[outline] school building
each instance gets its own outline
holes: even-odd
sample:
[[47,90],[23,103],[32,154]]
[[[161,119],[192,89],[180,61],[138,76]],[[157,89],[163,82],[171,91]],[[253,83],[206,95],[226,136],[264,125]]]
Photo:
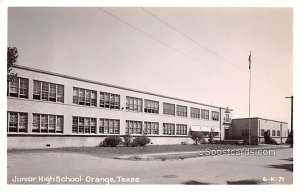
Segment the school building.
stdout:
[[[271,138],[272,138],[277,141],[278,144],[282,144],[286,142],[289,133],[288,124],[289,123],[279,121],[262,118],[256,117],[252,117],[254,118],[250,118],[250,125],[251,143],[259,143],[264,143],[264,133],[267,131]],[[249,139],[249,118],[242,118],[238,119],[233,119],[232,122],[232,127],[231,125],[229,136],[230,134],[231,139],[242,139],[248,141]]]
[[145,135],[151,139],[152,144],[179,144],[183,142],[191,142],[190,133],[193,131],[199,131],[208,136],[209,132],[213,132],[216,139],[223,139],[230,133],[229,128],[230,128],[233,110],[223,107],[214,106],[152,93],[79,78],[28,67],[17,65],[13,68],[13,73],[18,73],[17,78],[8,84],[7,94],[8,98],[7,126],[8,148],[35,148],[58,147],[85,146],[96,146],[106,137],[110,135],[116,135],[123,136],[129,134],[136,136]]

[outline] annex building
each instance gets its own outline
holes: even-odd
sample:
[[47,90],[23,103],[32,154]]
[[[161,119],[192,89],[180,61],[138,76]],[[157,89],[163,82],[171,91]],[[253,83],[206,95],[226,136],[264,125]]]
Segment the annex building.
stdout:
[[129,134],[134,136],[145,135],[150,138],[152,144],[179,144],[183,142],[191,140],[189,135],[193,131],[200,131],[208,136],[209,132],[214,132],[216,139],[224,139],[225,134],[229,134],[229,128],[231,124],[232,110],[227,108],[209,105],[132,89],[79,78],[18,65],[13,68],[13,73],[18,73],[18,77],[8,84],[8,88],[7,92],[8,98],[7,126],[8,144],[8,148],[33,148],[56,147],[85,146],[97,146],[107,135],[118,135],[122,136]]
[[[279,121],[273,120],[257,117],[252,117],[254,118],[250,118],[250,126],[251,142],[254,143],[264,143],[264,133],[267,131],[271,138],[272,138],[277,141],[277,143],[281,144],[286,142],[287,139],[289,134],[288,123]],[[249,140],[249,118],[242,118],[238,119],[233,119],[232,121],[232,125],[230,129],[230,135],[232,139],[238,139]]]

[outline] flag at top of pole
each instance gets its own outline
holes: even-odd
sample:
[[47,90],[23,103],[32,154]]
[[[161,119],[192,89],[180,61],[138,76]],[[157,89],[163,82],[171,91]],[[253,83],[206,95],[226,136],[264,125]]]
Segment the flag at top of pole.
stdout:
[[249,62],[249,71],[251,68],[251,52],[250,50],[249,60],[248,58]]

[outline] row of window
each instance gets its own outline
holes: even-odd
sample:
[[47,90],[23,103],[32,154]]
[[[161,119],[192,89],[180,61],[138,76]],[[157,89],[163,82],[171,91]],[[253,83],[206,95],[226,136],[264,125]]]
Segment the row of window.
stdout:
[[[33,113],[33,125],[32,132],[39,133],[63,133],[64,119],[62,115],[42,114]],[[126,125],[125,134],[140,134],[155,135],[159,135],[159,122],[151,122],[145,121],[143,126],[143,121],[136,121],[126,120]],[[96,118],[85,117],[81,117],[73,116],[72,123],[72,133],[83,134],[96,134],[97,120]],[[19,112],[8,112],[8,132],[28,132],[28,114]],[[99,134],[120,134],[120,120],[116,119],[111,119],[99,118]],[[183,135],[187,135],[187,125],[181,124],[176,124],[176,133],[175,130],[175,124],[163,123],[163,134],[166,135]]]
[[[267,132],[270,136],[281,136],[281,131],[279,130],[272,130],[272,133],[271,130],[267,130],[265,131],[265,129],[261,129],[260,135],[263,137],[265,132]],[[241,136],[249,136],[249,129],[241,129]],[[286,135],[286,131],[284,135],[283,134],[284,138]]]
[[[33,80],[34,84],[33,91],[33,99],[40,100],[64,103],[64,86],[57,84],[41,81]],[[143,99],[139,98],[126,96],[126,109],[129,111],[143,112],[143,108],[145,113],[150,113],[159,114],[159,102],[145,99],[144,102],[144,109],[143,106]],[[73,104],[91,106],[97,107],[97,91],[93,90],[85,89],[81,88],[73,87]],[[18,77],[9,82],[8,91],[8,95],[13,97],[28,98],[28,79]],[[103,108],[114,109],[120,109],[120,95],[111,93],[100,92],[100,102],[99,106]],[[163,103],[163,114],[175,116],[175,106],[176,108],[176,116],[187,117],[187,106],[177,105],[169,103]],[[209,120],[209,110],[190,107],[190,117],[197,119],[204,119]],[[219,121],[219,112],[215,111],[211,111],[211,119],[215,121]]]
[[[281,136],[281,131],[279,130],[272,130],[272,133],[270,130],[266,130],[266,133],[267,131],[269,135],[272,136]],[[266,129],[261,129],[261,136],[264,136],[265,130]],[[286,136],[286,135],[282,135],[285,136]],[[286,132],[284,133],[286,134]]]

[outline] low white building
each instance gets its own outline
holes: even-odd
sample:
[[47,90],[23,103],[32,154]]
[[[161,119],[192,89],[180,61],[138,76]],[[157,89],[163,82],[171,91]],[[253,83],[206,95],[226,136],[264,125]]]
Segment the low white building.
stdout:
[[[279,144],[285,143],[289,134],[288,123],[279,121],[262,118],[256,117],[250,118],[251,122],[250,123],[251,127],[250,128],[251,139],[252,143],[264,143],[264,132],[268,132],[271,138],[275,139]],[[233,119],[232,121],[232,125],[230,129],[230,133],[231,139],[238,139],[249,140],[249,118],[242,118],[238,119]]]

